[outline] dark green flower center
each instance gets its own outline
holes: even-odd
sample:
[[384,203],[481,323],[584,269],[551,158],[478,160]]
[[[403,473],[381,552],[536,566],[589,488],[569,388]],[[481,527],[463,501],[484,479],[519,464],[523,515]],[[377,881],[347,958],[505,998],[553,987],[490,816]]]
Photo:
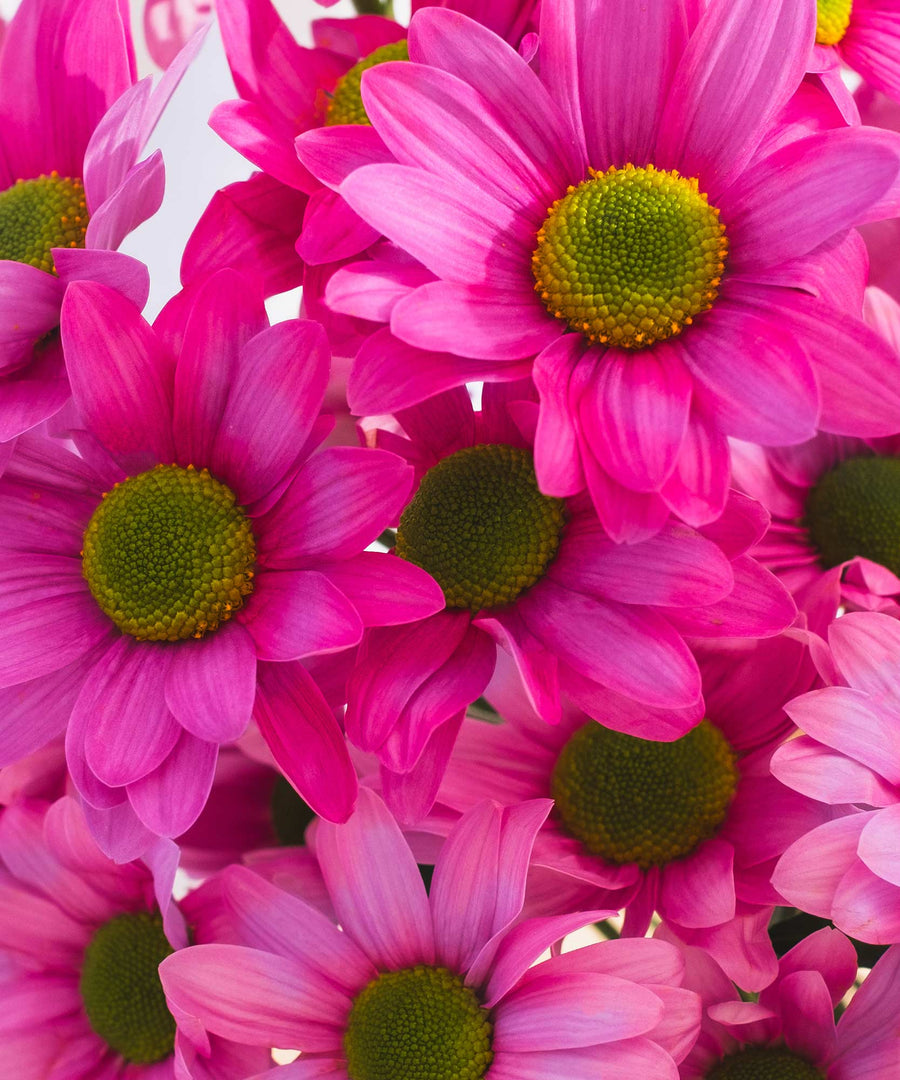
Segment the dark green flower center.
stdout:
[[823,1074],[805,1060],[783,1047],[747,1046],[719,1061],[706,1075],[706,1080],[824,1080]]
[[63,247],[83,248],[89,219],[82,181],[76,178],[61,177],[54,172],[31,180],[19,180],[11,187],[0,193],[0,259],[28,264],[49,273],[56,273],[50,249]]
[[325,121],[326,126],[351,124],[362,125],[371,125],[361,98],[361,79],[365,71],[384,62],[409,60],[407,41],[403,39],[377,48],[351,68],[337,83],[327,106]]
[[842,40],[849,26],[852,12],[853,0],[817,0],[817,14],[816,43],[823,45],[836,45]]
[[305,832],[307,827],[315,817],[315,813],[301,797],[285,777],[279,775],[273,787],[270,802],[271,815],[273,828],[278,841],[283,846],[298,846],[305,844]]
[[426,473],[414,497],[402,515],[396,539],[395,553],[429,572],[442,587],[448,607],[476,611],[508,604],[541,578],[557,551],[565,518],[565,501],[544,495],[538,489],[531,452],[504,444],[484,444],[465,448],[445,458]]
[[612,167],[577,185],[554,203],[538,235],[531,263],[536,289],[548,311],[593,342],[616,347],[643,348],[678,334],[696,315],[712,307],[723,272],[728,248],[718,209],[710,205],[694,179],[685,179],[676,172],[630,166],[621,169]]
[[83,1004],[93,1031],[129,1062],[143,1064],[157,1062],[173,1052],[176,1024],[168,1009],[158,970],[159,964],[174,951],[164,934],[161,915],[148,913],[122,914],[103,924],[94,934],[86,949],[79,986]]
[[701,842],[712,837],[725,819],[739,779],[734,754],[722,732],[706,719],[684,736],[672,742],[647,741],[608,729],[591,720],[571,737],[559,755],[551,777],[551,793],[564,828],[595,855],[615,864],[636,863],[643,868],[667,863],[691,853]]
[[231,490],[204,470],[159,464],[152,469],[115,485],[95,511],[84,535],[83,574],[97,603],[122,631],[140,640],[171,641],[200,637],[232,617],[252,590],[255,544],[250,522]]
[[492,1062],[492,1024],[474,992],[465,985],[460,977],[443,968],[420,965],[379,975],[355,998],[349,1015],[344,1041],[349,1080],[482,1080]]
[[900,458],[880,457],[858,457],[845,460],[823,475],[809,495],[806,504],[806,521],[812,542],[817,547],[824,567],[830,568],[857,556],[866,557],[900,575]]

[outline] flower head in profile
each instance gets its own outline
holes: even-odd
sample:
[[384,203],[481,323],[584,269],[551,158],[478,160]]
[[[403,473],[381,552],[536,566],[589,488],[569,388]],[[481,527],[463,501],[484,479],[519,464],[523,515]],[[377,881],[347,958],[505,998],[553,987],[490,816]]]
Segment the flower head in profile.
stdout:
[[1,760],[9,764],[66,730],[68,765],[98,835],[120,857],[139,850],[151,835],[179,836],[200,814],[212,782],[218,746],[242,735],[253,713],[282,768],[319,813],[342,820],[352,809],[357,783],[338,720],[299,657],[337,651],[357,644],[365,626],[429,615],[443,600],[426,573],[410,565],[383,585],[384,554],[364,550],[398,514],[413,479],[410,467],[387,451],[340,447],[316,450],[331,425],[318,416],[329,372],[329,354],[321,326],[297,319],[268,327],[261,298],[251,281],[227,270],[214,276],[187,305],[165,311],[154,330],[128,301],[104,285],[73,284],[62,310],[69,372],[81,426],[74,433],[82,458],[47,437],[21,436],[0,489],[5,525],[0,667],[4,714]]
[[602,913],[581,911],[550,919],[519,921],[529,854],[535,834],[551,805],[545,799],[507,808],[484,802],[461,820],[439,855],[428,895],[409,845],[379,797],[364,787],[356,813],[342,826],[319,823],[315,849],[340,930],[314,907],[241,867],[224,871],[222,886],[241,944],[204,944],[167,959],[159,973],[174,1011],[197,1020],[206,1031],[250,1045],[275,1045],[302,1050],[300,1061],[283,1069],[284,1076],[329,1076],[337,1080],[499,1080],[509,1077],[565,1076],[577,1080],[634,1072],[660,1079],[677,1077],[676,1065],[696,1037],[697,998],[680,988],[680,959],[674,946],[646,940],[598,943],[534,965],[544,948]]
[[136,84],[130,27],[117,0],[23,0],[9,26],[0,61],[0,319],[0,445],[59,411],[70,395],[59,335],[61,304],[69,283],[80,279],[107,283],[142,307],[150,289],[144,264],[116,250],[126,236],[159,208],[164,192],[164,168],[159,150],[139,161],[148,138],[192,54],[189,47],[154,91],[148,78]]
[[215,1038],[199,1053],[184,1037],[167,1006],[158,973],[160,961],[188,944],[188,920],[196,940],[206,940],[216,922],[212,908],[195,904],[190,896],[177,904],[171,895],[179,853],[170,841],[157,841],[143,860],[116,865],[102,854],[91,837],[75,799],[65,797],[52,804],[25,799],[7,808],[0,819],[0,957],[6,962],[0,982],[0,1033],[5,1051],[21,1080],[64,1080],[100,1076],[113,1080],[174,1080],[189,1061],[195,1080],[240,1080],[267,1064],[268,1053]]
[[408,39],[413,64],[384,64],[364,75],[361,91],[372,126],[392,155],[372,162],[372,140],[346,128],[308,132],[297,141],[302,161],[332,184],[358,214],[392,241],[391,248],[336,272],[325,299],[340,311],[388,323],[362,345],[349,386],[350,407],[357,413],[390,411],[471,379],[507,380],[532,370],[542,400],[534,453],[540,488],[556,497],[588,487],[602,522],[617,541],[657,532],[672,511],[694,526],[717,518],[728,495],[727,435],[775,446],[799,443],[822,431],[884,435],[900,427],[897,356],[855,319],[812,295],[813,268],[837,256],[850,225],[892,213],[900,144],[892,133],[856,127],[818,130],[778,119],[802,81],[812,35],[813,5],[785,0],[713,0],[695,21],[697,5],[674,0],[637,4],[548,0],[541,7],[540,74],[497,36],[454,12],[425,10],[413,18]]

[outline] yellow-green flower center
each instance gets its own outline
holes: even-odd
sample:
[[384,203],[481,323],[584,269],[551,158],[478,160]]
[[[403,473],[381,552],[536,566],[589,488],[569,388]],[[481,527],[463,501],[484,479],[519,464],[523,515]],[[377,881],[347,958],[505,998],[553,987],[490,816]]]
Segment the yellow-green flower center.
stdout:
[[747,1046],[721,1060],[706,1075],[706,1080],[824,1080],[823,1074],[807,1061],[783,1047]]
[[384,62],[409,60],[407,41],[403,39],[377,48],[371,53],[356,64],[338,81],[326,108],[325,126],[352,124],[361,125],[371,125],[361,98],[361,79],[365,71]]
[[538,489],[531,452],[504,444],[484,444],[465,448],[445,458],[426,473],[414,497],[402,515],[396,539],[395,553],[429,572],[442,587],[448,607],[476,611],[510,603],[541,578],[556,553],[565,519],[565,501],[544,495]]
[[463,984],[462,979],[446,969],[420,965],[379,975],[355,998],[349,1015],[344,1041],[349,1080],[482,1080],[492,1062],[492,1024],[474,992]]
[[595,855],[615,864],[636,863],[643,868],[667,863],[691,853],[701,842],[714,836],[725,818],[739,779],[734,753],[721,731],[705,719],[697,727],[673,742],[648,741],[608,729],[591,720],[572,735],[559,755],[551,777],[551,793],[564,828]]
[[853,0],[817,0],[817,10],[816,43],[822,45],[836,45],[842,40],[848,28],[851,19]]
[[900,458],[880,457],[847,458],[822,476],[809,495],[806,504],[806,521],[811,540],[817,548],[824,566],[830,568],[857,556],[868,558],[900,575]]
[[11,187],[0,193],[0,259],[28,264],[49,273],[56,273],[50,249],[63,247],[83,248],[89,219],[82,181],[76,178],[61,177],[54,172],[31,180],[19,180]]
[[614,347],[643,348],[681,333],[694,317],[712,307],[723,274],[728,246],[717,208],[710,205],[695,180],[683,178],[675,171],[661,171],[651,166],[639,169],[629,164],[624,168],[611,167],[604,173],[591,172],[591,178],[570,189],[550,207],[531,260],[536,290],[548,312],[591,341]]
[[232,617],[252,590],[255,544],[250,522],[231,490],[204,470],[165,464],[116,484],[96,509],[84,535],[83,574],[97,603],[121,630],[140,640],[175,641],[204,635]]
[[159,1061],[172,1053],[177,1025],[168,1009],[158,970],[159,964],[174,951],[164,934],[161,915],[147,913],[122,914],[103,924],[94,934],[85,952],[79,987],[83,1004],[93,1031],[129,1063],[147,1064]]

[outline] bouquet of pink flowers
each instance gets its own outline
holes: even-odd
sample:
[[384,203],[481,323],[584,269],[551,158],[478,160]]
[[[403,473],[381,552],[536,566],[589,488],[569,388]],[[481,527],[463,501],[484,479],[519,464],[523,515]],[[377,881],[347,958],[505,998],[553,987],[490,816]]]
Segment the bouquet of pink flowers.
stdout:
[[[0,1080],[497,1080],[899,1080],[900,1055],[900,0],[413,0],[409,19],[395,20],[390,0],[354,0],[357,16],[317,17],[301,45],[270,0],[147,0],[138,47],[164,71],[141,79],[125,0],[21,0],[0,50]],[[166,179],[154,133],[202,51],[223,45],[237,97],[217,103],[208,123],[254,170],[215,193],[181,245],[181,289],[152,311],[148,267],[121,245],[162,206]],[[289,319],[270,318],[271,298],[301,287]]]

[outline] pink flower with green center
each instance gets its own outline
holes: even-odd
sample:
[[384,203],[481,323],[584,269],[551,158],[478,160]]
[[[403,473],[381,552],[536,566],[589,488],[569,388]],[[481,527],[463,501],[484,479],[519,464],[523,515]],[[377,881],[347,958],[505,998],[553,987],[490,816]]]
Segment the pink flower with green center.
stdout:
[[186,1038],[168,1008],[158,972],[160,961],[188,945],[188,923],[194,940],[209,941],[218,923],[215,903],[198,904],[190,894],[178,905],[171,896],[179,852],[170,841],[157,841],[141,862],[113,863],[98,850],[75,799],[64,798],[52,804],[25,799],[7,808],[0,819],[0,956],[7,964],[0,979],[0,1038],[17,1077],[27,1080],[72,1080],[96,1076],[109,1080],[168,1080],[187,1075],[200,1080],[240,1080],[268,1064],[269,1052],[214,1038],[199,1052]]
[[625,702],[616,694],[596,692],[589,712],[569,705],[557,726],[544,724],[524,700],[506,661],[488,692],[505,722],[496,725],[469,718],[464,722],[432,813],[417,830],[445,832],[448,822],[487,796],[511,804],[527,799],[553,797],[555,806],[536,839],[526,897],[526,911],[531,915],[557,914],[568,907],[607,906],[625,909],[624,933],[644,935],[654,911],[681,936],[697,940],[747,989],[758,990],[774,977],[774,957],[766,930],[769,913],[780,897],[767,884],[776,860],[790,843],[831,816],[825,808],[783,786],[769,774],[769,757],[792,729],[783,712],[783,703],[812,685],[817,674],[802,643],[781,636],[768,641],[707,644],[697,653],[706,696],[704,718],[687,732],[664,742],[649,739],[663,728],[654,710]]
[[677,1064],[697,1036],[698,999],[680,988],[681,959],[673,945],[645,940],[600,943],[534,964],[551,943],[602,914],[582,911],[542,920],[520,920],[529,852],[550,804],[541,800],[507,808],[484,802],[461,820],[439,855],[429,894],[399,828],[377,795],[363,787],[357,812],[341,827],[321,822],[316,835],[316,852],[340,929],[311,905],[242,868],[228,868],[220,880],[240,944],[202,944],[166,959],[159,971],[168,999],[176,1013],[193,1018],[210,1033],[251,1045],[292,1047],[303,1051],[298,1061],[278,1070],[284,1077],[330,1077],[334,1080],[593,1080],[602,1074],[677,1080]]
[[866,83],[896,99],[900,99],[900,66],[897,59],[900,48],[900,12],[894,0],[816,0],[815,42],[811,70],[828,72],[837,69],[843,64],[858,72]]
[[[130,30],[117,0],[24,0],[9,26],[0,64],[0,111],[4,117],[0,137],[0,445],[59,411],[70,395],[59,335],[61,302],[71,281],[90,280],[112,285],[141,307],[147,299],[150,281],[144,265],[116,250],[126,236],[159,208],[164,188],[164,168],[159,151],[140,161],[141,151],[193,53],[188,48],[154,91],[150,79],[136,83]],[[11,447],[0,446],[4,461]]]
[[[782,586],[743,553],[764,526],[758,505],[736,493],[718,524],[696,530],[671,520],[655,537],[629,546],[613,543],[584,493],[561,500],[538,491],[533,452],[537,404],[515,399],[534,390],[529,385],[485,386],[482,411],[475,413],[465,389],[452,390],[397,414],[407,437],[386,430],[371,434],[377,445],[404,457],[415,468],[418,482],[400,518],[391,565],[422,567],[442,590],[445,608],[426,619],[367,633],[348,685],[347,733],[357,745],[380,756],[392,806],[408,821],[428,809],[465,708],[481,694],[491,677],[499,648],[512,655],[536,710],[551,724],[560,719],[560,694],[570,695],[587,707],[611,694],[621,700],[617,729],[651,738],[674,738],[688,730],[702,715],[700,675],[686,637],[761,637],[776,634],[794,620],[795,610]],[[411,801],[401,809],[400,788]]]
[[795,841],[784,854],[772,879],[789,903],[832,920],[839,929],[860,940],[885,945],[900,941],[900,859],[896,840],[900,803],[900,621],[878,612],[853,612],[834,621],[827,632],[833,663],[828,686],[793,699],[785,709],[804,734],[779,749],[771,761],[774,774],[794,789],[833,807],[836,818]]
[[542,399],[534,454],[540,488],[559,498],[588,487],[602,522],[615,540],[634,539],[657,532],[673,511],[694,526],[716,519],[728,494],[727,435],[775,446],[804,442],[818,429],[861,436],[889,434],[900,427],[897,356],[856,319],[796,288],[803,264],[857,223],[894,213],[899,143],[893,134],[855,127],[815,131],[778,119],[802,81],[813,31],[813,5],[776,0],[713,0],[696,20],[697,5],[668,0],[629,5],[552,0],[543,4],[538,76],[502,39],[451,11],[422,11],[413,19],[408,39],[412,64],[383,64],[364,75],[361,91],[369,119],[393,159],[372,161],[373,141],[348,128],[307,132],[297,142],[302,161],[341,194],[356,212],[428,272],[430,280],[416,280],[402,260],[379,258],[337,271],[325,299],[342,312],[387,323],[361,347],[349,386],[350,406],[358,414],[392,411],[471,379],[508,380],[531,370]]
[[388,555],[364,550],[397,517],[413,480],[411,468],[382,450],[336,447],[316,451],[331,426],[319,413],[329,372],[329,354],[321,326],[301,320],[268,326],[261,298],[250,281],[223,270],[188,301],[181,298],[151,329],[127,300],[103,285],[73,284],[62,310],[69,374],[82,429],[72,432],[82,458],[45,437],[21,436],[0,489],[5,527],[0,546],[5,553],[0,611],[1,763],[12,763],[66,730],[68,765],[97,835],[118,857],[133,857],[154,834],[177,837],[199,816],[212,782],[218,747],[241,736],[253,714],[282,769],[320,814],[342,820],[352,811],[357,783],[338,719],[298,658],[352,647],[366,626],[424,617],[442,606],[442,594],[425,572],[404,563],[399,577]]

